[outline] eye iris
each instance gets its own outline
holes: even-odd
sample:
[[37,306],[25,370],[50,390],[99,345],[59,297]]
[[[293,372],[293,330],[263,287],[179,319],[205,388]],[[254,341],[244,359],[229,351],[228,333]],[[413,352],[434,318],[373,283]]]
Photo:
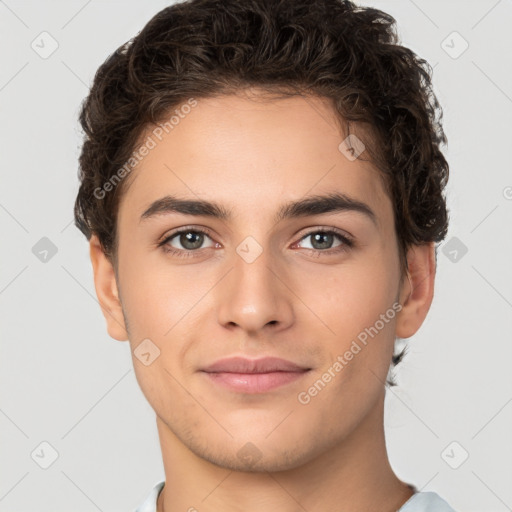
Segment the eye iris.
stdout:
[[[328,248],[332,245],[333,239],[333,235],[331,234],[326,233],[322,232],[319,232],[312,235],[312,245],[317,249],[324,249]],[[319,246],[315,246],[316,242],[320,242]]]
[[[204,235],[200,233],[194,232],[189,232],[180,234],[180,242],[182,246],[188,249],[195,249],[199,248],[202,244]],[[191,244],[192,246],[188,245]]]

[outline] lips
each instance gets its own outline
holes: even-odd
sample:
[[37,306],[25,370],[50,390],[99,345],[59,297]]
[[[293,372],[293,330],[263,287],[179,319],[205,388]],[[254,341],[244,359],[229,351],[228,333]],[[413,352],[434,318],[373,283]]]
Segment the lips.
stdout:
[[290,361],[284,359],[273,357],[267,357],[253,360],[240,357],[232,357],[230,358],[222,359],[201,370],[210,373],[230,373],[249,374],[279,372],[300,372],[309,370],[310,368],[304,367]]
[[311,368],[304,367],[290,361],[279,358],[269,357],[253,360],[240,357],[231,357],[233,358],[222,359],[203,369],[203,373],[211,382],[238,393],[255,394],[268,392],[302,378]]

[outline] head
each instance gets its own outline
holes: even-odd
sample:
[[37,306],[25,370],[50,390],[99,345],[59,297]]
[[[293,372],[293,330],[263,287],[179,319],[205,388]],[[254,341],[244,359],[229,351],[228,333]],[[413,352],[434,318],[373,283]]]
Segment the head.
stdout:
[[[445,238],[448,221],[444,192],[449,168],[439,146],[447,141],[441,126],[442,113],[431,87],[431,67],[399,42],[393,17],[376,9],[358,7],[349,1],[251,0],[194,0],[172,5],[156,15],[137,36],[120,47],[99,69],[79,117],[85,134],[80,160],[80,187],[75,206],[75,223],[89,241],[97,292],[111,337],[130,342],[138,382],[162,423],[194,453],[227,467],[248,468],[237,450],[250,440],[264,456],[251,467],[263,469],[291,467],[346,437],[381,403],[390,365],[398,363],[403,353],[394,354],[395,340],[411,337],[420,327],[432,302],[436,244]],[[250,358],[270,355],[292,360],[308,371],[297,381],[265,394],[238,394],[216,386],[201,370],[221,357],[242,354]],[[287,407],[294,406],[293,422],[285,422],[268,437]],[[152,355],[148,366],[136,354],[142,340]]]

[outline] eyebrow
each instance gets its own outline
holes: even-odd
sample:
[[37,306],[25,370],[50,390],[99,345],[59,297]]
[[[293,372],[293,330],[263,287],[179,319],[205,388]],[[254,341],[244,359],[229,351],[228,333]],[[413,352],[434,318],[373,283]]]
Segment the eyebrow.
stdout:
[[[309,196],[300,200],[287,203],[281,206],[274,219],[275,223],[288,219],[304,217],[322,214],[349,211],[353,211],[365,215],[377,226],[377,217],[373,210],[365,203],[345,194],[337,193]],[[156,200],[141,214],[140,221],[157,216],[173,213],[196,216],[204,216],[229,221],[232,217],[232,212],[218,203],[204,200],[183,199],[169,194]]]

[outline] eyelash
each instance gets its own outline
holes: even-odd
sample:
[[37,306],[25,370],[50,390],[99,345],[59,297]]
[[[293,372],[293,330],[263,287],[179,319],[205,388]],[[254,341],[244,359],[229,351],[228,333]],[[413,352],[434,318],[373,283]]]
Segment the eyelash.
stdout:
[[[188,250],[174,249],[167,245],[167,243],[177,236],[183,233],[197,233],[204,234],[212,238],[212,232],[206,228],[200,228],[184,227],[173,233],[157,244],[166,253],[177,257],[184,258],[194,257],[193,253],[199,252],[202,249]],[[320,254],[324,253],[331,255],[345,252],[354,247],[355,245],[354,241],[340,231],[334,228],[318,228],[305,234],[300,238],[299,242],[311,235],[319,233],[330,235],[331,234],[336,236],[344,244],[333,249],[322,250],[316,249],[304,249]]]

